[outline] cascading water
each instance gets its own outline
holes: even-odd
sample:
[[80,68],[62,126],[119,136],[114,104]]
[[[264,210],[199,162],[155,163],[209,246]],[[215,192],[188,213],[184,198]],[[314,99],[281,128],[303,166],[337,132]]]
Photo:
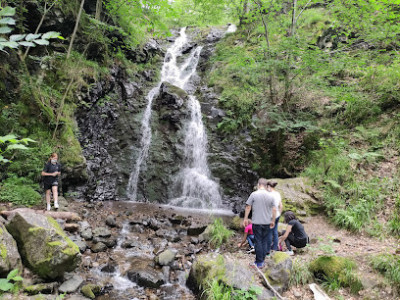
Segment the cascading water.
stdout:
[[[179,206],[203,208],[210,208],[219,206],[221,202],[221,198],[218,184],[210,178],[210,172],[207,165],[207,137],[202,120],[200,105],[195,96],[190,95],[188,106],[191,114],[191,118],[186,127],[184,144],[185,148],[185,157],[184,166],[175,180],[179,188],[182,192],[180,197],[172,200],[169,204]],[[137,200],[137,193],[140,171],[145,168],[146,160],[148,156],[152,135],[150,125],[153,99],[158,95],[162,82],[167,82],[184,90],[187,83],[196,70],[202,47],[196,47],[184,61],[179,66],[177,58],[182,56],[182,49],[188,41],[186,33],[186,28],[182,28],[179,36],[171,47],[167,50],[161,72],[161,79],[157,86],[152,89],[147,96],[147,105],[141,123],[141,130],[142,134],[140,151],[134,168],[129,180],[127,194],[131,200]]]

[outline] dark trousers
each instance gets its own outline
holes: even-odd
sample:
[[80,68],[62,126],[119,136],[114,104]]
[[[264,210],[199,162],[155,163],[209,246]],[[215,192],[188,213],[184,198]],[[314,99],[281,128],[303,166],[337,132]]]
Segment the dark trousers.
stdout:
[[269,254],[271,249],[272,235],[273,230],[271,229],[269,224],[267,225],[253,224],[253,231],[255,238],[255,245],[256,259],[255,263],[258,264],[262,264],[267,254]]
[[[292,232],[290,232],[286,240],[285,241],[286,246],[289,251],[292,251],[291,246],[293,246],[297,248],[302,248],[306,246],[308,242],[308,238],[302,239],[300,239],[296,238]],[[285,231],[283,231],[283,234],[285,234]]]
[[272,250],[273,250],[277,251],[278,249],[278,242],[279,244],[278,238],[279,240],[278,233],[278,225],[280,217],[277,217],[275,221],[275,227],[273,229],[273,237]]

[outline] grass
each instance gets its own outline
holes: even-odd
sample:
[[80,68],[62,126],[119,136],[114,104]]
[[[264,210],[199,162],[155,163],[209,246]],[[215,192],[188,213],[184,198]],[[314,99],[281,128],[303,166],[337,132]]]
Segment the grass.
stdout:
[[205,294],[208,300],[258,300],[258,295],[262,293],[262,288],[254,286],[247,290],[237,290],[227,286],[215,279],[214,279],[208,284],[208,288],[204,290],[204,294]]
[[297,258],[293,260],[293,262],[292,269],[290,274],[289,285],[292,286],[298,286],[305,285],[312,282],[313,280],[313,275],[311,271],[310,273],[309,266],[309,262],[303,261],[298,258]]
[[209,226],[209,231],[210,237],[209,242],[212,246],[217,248],[221,246],[222,244],[226,242],[233,236],[234,232],[230,230],[225,227],[221,218],[216,218],[213,223]]
[[400,290],[400,259],[397,255],[385,254],[381,254],[371,258],[371,264],[373,268],[374,268],[383,274],[393,285],[399,292]]

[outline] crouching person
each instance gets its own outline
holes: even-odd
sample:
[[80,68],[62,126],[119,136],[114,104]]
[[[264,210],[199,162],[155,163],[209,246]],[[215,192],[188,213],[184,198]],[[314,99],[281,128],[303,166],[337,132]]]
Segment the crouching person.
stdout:
[[294,255],[291,246],[298,248],[302,248],[306,246],[309,242],[309,238],[306,233],[302,224],[297,219],[295,215],[292,211],[287,211],[284,215],[284,219],[287,224],[286,230],[284,230],[282,236],[279,237],[279,244],[285,242],[287,249],[287,253],[290,255]]

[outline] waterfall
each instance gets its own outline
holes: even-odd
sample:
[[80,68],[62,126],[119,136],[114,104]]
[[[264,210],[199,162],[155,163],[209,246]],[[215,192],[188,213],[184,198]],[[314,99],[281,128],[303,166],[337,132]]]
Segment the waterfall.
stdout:
[[[179,206],[205,208],[215,207],[219,205],[221,201],[218,184],[210,179],[210,172],[207,165],[207,136],[203,125],[200,105],[195,96],[189,94],[189,100],[188,107],[190,111],[191,117],[186,126],[184,146],[185,148],[184,154],[185,154],[184,166],[175,180],[176,184],[181,186],[182,196],[172,200],[169,204]],[[167,82],[184,90],[187,83],[196,70],[202,47],[196,47],[184,61],[182,64],[178,65],[177,58],[182,56],[182,49],[188,41],[186,33],[186,28],[181,28],[179,36],[168,50],[165,56],[161,72],[161,80],[147,95],[147,105],[141,123],[141,132],[140,151],[134,167],[129,179],[127,191],[128,197],[132,200],[137,200],[137,192],[140,172],[145,166],[149,151],[152,136],[150,124],[153,99],[158,95],[162,82]]]

